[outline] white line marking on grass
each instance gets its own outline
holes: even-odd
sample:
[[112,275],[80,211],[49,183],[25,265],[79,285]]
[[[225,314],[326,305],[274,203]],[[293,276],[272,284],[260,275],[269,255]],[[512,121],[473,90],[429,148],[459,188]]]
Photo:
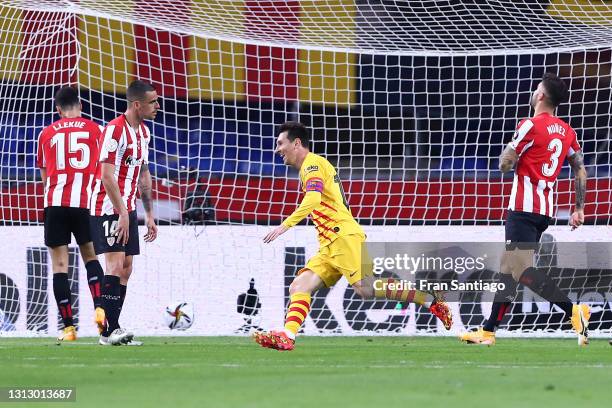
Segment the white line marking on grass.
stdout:
[[[77,368],[92,367],[104,369],[109,368],[176,368],[199,367],[213,367],[229,369],[256,367],[261,367],[257,364],[217,363],[207,363],[203,362],[199,363],[166,363],[162,362],[150,363],[145,363],[139,362],[135,359],[131,359],[124,363],[102,363],[96,364],[86,363],[71,363],[57,364],[58,367],[65,368]],[[367,365],[335,364],[301,364],[291,365],[296,369],[310,369],[315,368],[326,369],[348,369],[352,370],[359,369],[380,369],[384,370],[389,369],[403,369],[410,367],[439,370],[465,367],[466,364],[457,363],[453,364],[373,364]],[[536,365],[532,364],[528,365],[520,365],[514,364],[510,365],[490,364],[469,364],[470,367],[475,367],[483,369],[516,369],[520,370],[531,369],[564,368],[604,369],[608,370],[612,369],[612,364],[574,364],[556,363],[545,365]],[[24,363],[17,366],[24,368],[37,368],[48,367],[48,364],[40,364]],[[272,369],[280,369],[288,367],[282,364],[272,364],[267,363],[265,368]],[[46,360],[49,358],[36,358],[36,360]],[[35,358],[24,358],[31,361]]]

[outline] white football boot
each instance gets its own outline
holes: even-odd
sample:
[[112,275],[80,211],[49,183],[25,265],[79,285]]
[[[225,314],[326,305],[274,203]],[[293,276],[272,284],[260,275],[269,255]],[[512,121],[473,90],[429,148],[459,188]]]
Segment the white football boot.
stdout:
[[134,334],[122,328],[117,328],[109,335],[108,340],[109,343],[116,346],[124,344],[132,340]]

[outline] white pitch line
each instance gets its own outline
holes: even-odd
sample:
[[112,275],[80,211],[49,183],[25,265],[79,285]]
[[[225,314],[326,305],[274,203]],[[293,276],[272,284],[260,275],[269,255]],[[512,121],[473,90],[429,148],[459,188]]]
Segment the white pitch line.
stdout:
[[[63,368],[80,368],[84,367],[107,368],[173,368],[196,367],[215,367],[231,369],[254,367],[260,366],[256,364],[245,364],[225,363],[219,364],[197,363],[172,363],[164,364],[164,362],[150,363],[144,363],[132,362],[130,363],[114,363],[94,364],[74,363],[58,364],[57,366]],[[430,369],[448,369],[465,367],[465,364],[437,364],[411,365],[397,364],[351,365],[343,364],[339,365],[321,364],[300,364],[291,366],[294,368],[302,368],[307,369],[311,368],[352,369],[403,369],[410,366],[419,368]],[[484,369],[535,369],[558,368],[564,368],[607,369],[612,369],[612,365],[608,364],[588,364],[584,365],[570,364],[530,365],[504,365],[478,364],[469,366]],[[26,363],[17,365],[20,367],[27,368],[33,368],[48,367],[46,365]],[[287,367],[284,365],[274,365],[266,364],[266,368],[282,368]]]

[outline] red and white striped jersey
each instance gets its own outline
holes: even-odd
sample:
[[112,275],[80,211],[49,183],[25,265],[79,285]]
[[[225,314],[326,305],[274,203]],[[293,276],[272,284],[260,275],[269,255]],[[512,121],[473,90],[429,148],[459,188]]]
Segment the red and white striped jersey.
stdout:
[[65,207],[88,208],[92,190],[91,189],[93,177],[99,152],[98,145],[102,127],[90,120],[78,117],[80,118],[63,118],[46,127],[39,135],[37,158],[37,167],[46,169],[46,183],[44,195],[44,207],[57,206]]
[[509,145],[515,150],[519,157],[516,167],[509,205],[510,210],[534,213],[554,217],[554,186],[566,157],[570,157],[580,150],[576,133],[567,123],[560,119],[547,113],[542,113],[532,118],[521,121]]
[[91,202],[91,214],[96,216],[107,215],[117,213],[107,193],[101,180],[101,163],[115,164],[115,175],[124,204],[129,212],[136,209],[136,194],[138,181],[142,164],[148,164],[148,147],[151,136],[148,127],[143,123],[136,129],[132,128],[123,114],[122,115],[108,123],[103,132],[100,144],[100,157],[96,172]]

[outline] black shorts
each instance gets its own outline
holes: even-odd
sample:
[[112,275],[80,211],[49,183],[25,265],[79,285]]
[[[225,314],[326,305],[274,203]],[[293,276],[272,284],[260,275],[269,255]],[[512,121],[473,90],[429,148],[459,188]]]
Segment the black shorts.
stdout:
[[516,248],[523,249],[536,249],[541,237],[542,233],[548,228],[551,218],[547,216],[533,213],[509,210],[505,224],[505,238],[507,250],[512,250]]
[[139,249],[138,223],[136,210],[129,213],[129,237],[126,245],[119,244],[116,237],[113,232],[116,227],[116,224],[119,218],[118,214],[98,216],[90,216],[91,233],[93,238],[93,242],[96,255],[111,252],[125,252],[125,255],[139,255]]
[[57,207],[46,207],[44,210],[44,233],[45,245],[49,247],[54,247],[71,244],[71,234],[74,235],[77,244],[81,245],[92,241],[90,233],[89,216],[89,209],[69,207]]

